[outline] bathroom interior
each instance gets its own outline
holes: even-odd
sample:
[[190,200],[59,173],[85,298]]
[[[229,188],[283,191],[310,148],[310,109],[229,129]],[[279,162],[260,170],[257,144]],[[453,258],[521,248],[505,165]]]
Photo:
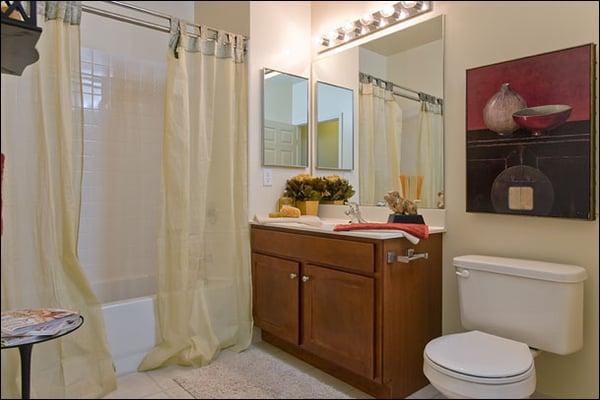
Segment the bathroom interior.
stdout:
[[2,315],[1,398],[598,398],[599,355],[598,94],[598,2],[501,1],[2,1],[1,162],[2,166],[1,307]]

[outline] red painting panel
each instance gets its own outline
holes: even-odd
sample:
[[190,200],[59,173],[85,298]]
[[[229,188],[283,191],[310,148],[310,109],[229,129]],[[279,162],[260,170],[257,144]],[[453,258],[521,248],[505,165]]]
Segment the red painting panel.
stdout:
[[568,121],[590,120],[590,79],[591,53],[588,45],[564,50],[473,69],[467,71],[468,93],[467,110],[468,114],[467,125],[467,130],[473,130],[486,129],[483,119],[483,109],[488,101],[500,88],[503,83],[510,83],[510,87],[524,98],[528,107],[540,106],[551,104],[564,104],[569,105],[573,108]]
[[595,44],[580,46],[475,68],[466,71],[466,136],[467,172],[466,212],[476,212],[569,218],[595,220],[595,147],[597,132],[595,125]]

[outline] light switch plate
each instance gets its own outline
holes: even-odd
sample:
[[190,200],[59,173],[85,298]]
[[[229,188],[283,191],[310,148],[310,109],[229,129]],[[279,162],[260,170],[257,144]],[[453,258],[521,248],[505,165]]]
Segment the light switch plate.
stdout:
[[263,169],[263,186],[272,186],[273,182],[273,178],[272,169]]

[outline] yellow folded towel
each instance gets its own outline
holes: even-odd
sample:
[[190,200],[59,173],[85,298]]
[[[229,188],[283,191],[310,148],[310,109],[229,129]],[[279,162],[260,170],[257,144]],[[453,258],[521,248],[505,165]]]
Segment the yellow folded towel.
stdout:
[[277,217],[275,218],[264,215],[255,215],[253,219],[253,223],[262,224],[288,224],[286,223],[301,224],[310,226],[321,227],[322,223],[318,216],[311,216],[303,215],[298,218],[288,217]]
[[269,213],[269,217],[272,218],[284,217],[291,218],[298,218],[301,216],[301,212],[298,208],[287,205],[283,205],[280,210],[279,212]]

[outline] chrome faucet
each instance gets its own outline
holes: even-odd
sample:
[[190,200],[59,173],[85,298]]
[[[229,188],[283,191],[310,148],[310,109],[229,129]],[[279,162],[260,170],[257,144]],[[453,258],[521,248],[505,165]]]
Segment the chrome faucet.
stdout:
[[362,216],[359,208],[359,204],[355,202],[350,202],[348,203],[349,209],[344,212],[345,214],[351,218],[350,223],[367,223],[367,222]]

